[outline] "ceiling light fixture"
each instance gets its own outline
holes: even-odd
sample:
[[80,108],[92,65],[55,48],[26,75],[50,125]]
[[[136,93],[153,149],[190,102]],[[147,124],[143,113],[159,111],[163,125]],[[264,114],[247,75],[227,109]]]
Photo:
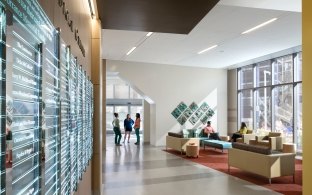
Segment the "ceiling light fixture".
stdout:
[[131,50],[128,51],[126,55],[130,55],[136,48],[137,47],[132,47]]
[[197,53],[200,54],[201,54],[212,49],[217,47],[219,45],[214,45],[210,47],[203,50]]
[[241,33],[241,34],[245,34],[255,30],[264,26],[277,20],[277,18],[272,18],[274,19],[271,19],[263,23],[252,28]]
[[149,32],[145,35],[148,37],[152,35],[153,33],[154,32]]

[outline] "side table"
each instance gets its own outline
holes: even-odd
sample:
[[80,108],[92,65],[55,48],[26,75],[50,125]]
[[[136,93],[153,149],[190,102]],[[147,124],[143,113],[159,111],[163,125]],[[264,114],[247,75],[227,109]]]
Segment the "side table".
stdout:
[[186,156],[189,157],[197,157],[198,159],[199,153],[199,146],[195,145],[187,145],[186,148]]
[[294,143],[284,143],[283,146],[283,153],[296,153],[296,148]]

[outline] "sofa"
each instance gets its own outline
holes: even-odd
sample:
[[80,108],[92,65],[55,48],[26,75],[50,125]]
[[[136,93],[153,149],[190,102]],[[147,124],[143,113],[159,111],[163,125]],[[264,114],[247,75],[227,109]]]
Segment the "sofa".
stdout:
[[172,133],[170,131],[166,137],[166,150],[169,148],[176,150],[180,152],[181,152],[181,154],[186,152],[186,146],[192,143],[198,146],[199,146],[200,140],[197,138],[184,138],[183,135],[184,134]]
[[271,184],[271,179],[276,177],[292,175],[294,181],[295,177],[295,154],[291,153],[284,153],[273,151],[266,147],[261,146],[251,145],[240,143],[232,143],[232,147],[228,151],[228,172],[230,172],[230,167],[235,167],[248,172],[263,176],[269,179],[269,183]]

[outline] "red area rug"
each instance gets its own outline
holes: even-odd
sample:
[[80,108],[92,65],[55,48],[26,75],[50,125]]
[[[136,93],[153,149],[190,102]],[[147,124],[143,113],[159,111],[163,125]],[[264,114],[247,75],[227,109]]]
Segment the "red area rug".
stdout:
[[183,158],[208,167],[239,178],[250,182],[270,189],[283,194],[288,195],[302,195],[302,160],[296,160],[295,171],[296,169],[295,178],[295,183],[293,183],[293,176],[285,176],[272,179],[272,184],[269,184],[267,179],[261,176],[253,174],[248,172],[242,171],[236,168],[231,167],[230,173],[228,173],[228,156],[227,151],[221,152],[221,150],[217,150],[210,148],[204,150],[200,148],[199,158],[188,158],[184,155],[182,155],[178,152],[173,150],[168,150],[167,152]]

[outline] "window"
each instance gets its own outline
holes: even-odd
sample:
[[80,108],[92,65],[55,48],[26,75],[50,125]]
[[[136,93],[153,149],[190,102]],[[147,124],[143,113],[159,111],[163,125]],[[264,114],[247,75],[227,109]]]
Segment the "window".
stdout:
[[106,85],[106,98],[109,99],[114,97],[114,86],[112,85]]
[[141,121],[140,126],[142,130],[143,125],[142,127],[143,123],[143,107],[141,106],[131,106],[130,108],[130,112],[131,116],[132,116],[134,117],[133,120],[135,120],[135,117],[136,113],[139,113],[140,115]]
[[253,66],[251,65],[246,67],[245,67],[240,70],[239,78],[241,82],[240,83],[240,89],[245,89],[252,88],[253,86]]
[[293,82],[293,64],[292,55],[287,55],[287,56],[276,58],[273,63],[274,73],[274,84],[278,84],[289,83]]
[[295,71],[295,81],[302,81],[302,52],[300,52],[296,54],[294,59]]
[[122,130],[124,126],[123,121],[124,123],[124,119],[126,119],[128,112],[129,114],[128,110],[128,106],[115,106],[115,113],[116,111],[119,115],[120,125],[120,127]]
[[238,69],[238,114],[238,124],[245,121],[249,128],[254,128],[256,132],[261,134],[263,129],[265,131],[281,132],[287,142],[291,143],[295,142],[298,152],[302,152],[302,77],[302,52],[301,52],[288,55],[246,66]]
[[271,85],[271,65],[270,60],[269,60],[262,62],[258,63],[256,67],[257,75],[257,85],[258,87]]
[[125,84],[116,84],[115,87],[115,97],[113,98],[120,99],[129,99],[129,85]]
[[114,114],[114,110],[113,106],[106,106],[106,128],[109,129],[113,129],[112,122],[114,118],[113,112]]
[[256,97],[256,109],[257,107],[256,116],[256,129],[259,130],[271,130],[272,125],[271,116],[271,88],[269,87],[265,87],[267,88],[261,88],[257,90]]
[[298,152],[302,152],[302,84],[300,83],[296,85],[295,90],[295,94],[294,99],[295,97],[294,105],[295,109],[293,110],[296,110],[295,115],[295,122],[296,120],[295,127],[295,132],[294,130],[295,136],[295,142],[297,146],[297,150]]
[[274,106],[274,115],[275,127],[274,131],[283,133],[283,134],[286,138],[286,142],[293,142],[293,86],[291,85],[283,85],[285,86],[276,87],[274,90],[274,101],[275,99]]
[[240,116],[241,122],[245,122],[248,128],[252,128],[253,126],[253,91],[251,90],[243,90],[240,94]]
[[115,112],[118,113],[119,117],[121,131],[124,127],[124,121],[126,118],[127,114],[130,114],[131,117],[134,121],[136,113],[140,113],[141,119],[141,129],[143,129],[143,123],[144,115],[143,106],[136,105],[138,106],[130,105],[114,105],[112,106],[106,106],[106,125],[107,129],[111,130],[113,129],[112,122],[114,118],[114,115],[113,115]]

